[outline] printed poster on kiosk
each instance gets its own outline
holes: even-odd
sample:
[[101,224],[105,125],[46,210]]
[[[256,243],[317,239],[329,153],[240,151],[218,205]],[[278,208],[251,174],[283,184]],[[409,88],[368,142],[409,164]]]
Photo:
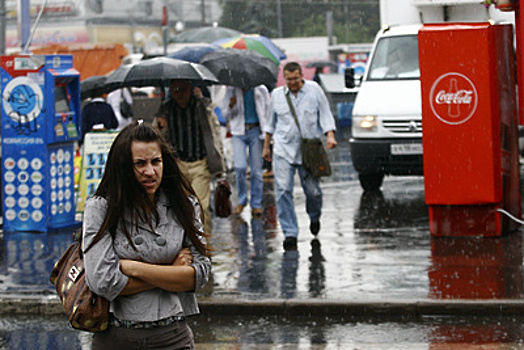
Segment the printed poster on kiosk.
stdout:
[[85,201],[94,194],[103,176],[108,153],[111,146],[118,133],[119,132],[91,132],[86,134],[84,141],[82,161],[79,184],[79,194],[77,202],[77,212],[83,212]]

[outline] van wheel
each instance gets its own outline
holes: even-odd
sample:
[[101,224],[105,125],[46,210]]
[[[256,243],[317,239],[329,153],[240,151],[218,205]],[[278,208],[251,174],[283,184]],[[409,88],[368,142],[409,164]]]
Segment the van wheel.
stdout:
[[383,182],[384,177],[384,173],[374,173],[370,174],[359,174],[359,179],[361,186],[364,190],[365,191],[375,191],[380,190],[380,188]]

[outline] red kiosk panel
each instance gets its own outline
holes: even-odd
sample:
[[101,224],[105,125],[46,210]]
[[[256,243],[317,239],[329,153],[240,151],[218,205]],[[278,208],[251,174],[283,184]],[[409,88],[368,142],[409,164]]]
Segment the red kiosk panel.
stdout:
[[496,174],[495,169],[500,169],[500,152],[496,151],[500,136],[499,127],[492,120],[495,102],[489,97],[496,84],[490,79],[497,76],[496,67],[489,63],[497,59],[489,38],[489,24],[482,25],[432,26],[424,27],[419,34],[423,105],[423,124],[424,170],[426,185],[425,192],[427,204],[479,204],[499,201],[502,197],[497,185],[500,180],[500,174]]
[[419,53],[421,76],[425,189],[426,202],[430,207],[430,228],[433,235],[499,235],[509,223],[502,221],[501,214],[495,209],[504,208],[520,216],[520,205],[515,94],[513,40],[511,25],[493,25],[486,23],[426,24],[419,32]]

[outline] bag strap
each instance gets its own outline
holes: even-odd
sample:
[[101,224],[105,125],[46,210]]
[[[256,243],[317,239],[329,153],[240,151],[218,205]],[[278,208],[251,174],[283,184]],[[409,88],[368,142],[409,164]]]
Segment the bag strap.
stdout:
[[295,110],[289,95],[290,91],[289,88],[286,94],[285,92],[286,99],[290,109],[292,115],[295,121],[300,133],[302,139],[302,135],[301,130]]

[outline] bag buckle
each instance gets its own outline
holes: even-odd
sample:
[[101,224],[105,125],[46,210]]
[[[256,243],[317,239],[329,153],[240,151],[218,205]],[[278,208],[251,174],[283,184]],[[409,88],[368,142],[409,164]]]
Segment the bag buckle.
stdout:
[[77,282],[76,281],[79,277],[81,273],[81,270],[76,267],[77,266],[72,266],[68,274],[69,279],[73,282]]

